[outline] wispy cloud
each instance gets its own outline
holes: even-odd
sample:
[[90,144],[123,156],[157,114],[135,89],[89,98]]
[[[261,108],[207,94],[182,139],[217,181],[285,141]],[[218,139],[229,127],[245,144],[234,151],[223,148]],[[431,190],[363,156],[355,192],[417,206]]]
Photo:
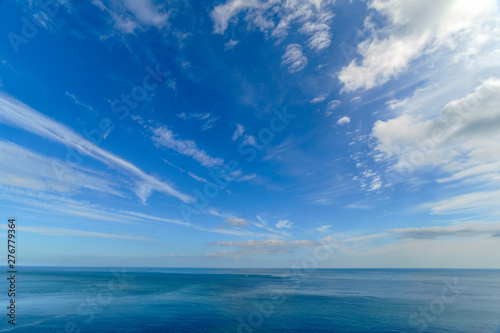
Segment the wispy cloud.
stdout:
[[288,45],[284,54],[282,57],[282,65],[286,67],[290,73],[298,72],[304,69],[308,63],[307,58],[303,55],[302,51],[302,47],[298,44],[292,44]]
[[224,160],[220,158],[215,158],[210,156],[203,150],[198,148],[195,142],[191,140],[186,140],[178,139],[176,134],[175,134],[165,126],[155,128],[151,128],[154,135],[152,138],[155,143],[158,147],[165,147],[173,150],[183,155],[191,157],[197,161],[202,165],[207,167],[211,167],[220,166],[224,163]]
[[251,225],[251,223],[241,218],[229,218],[231,219],[226,219],[225,222],[227,225],[237,227],[242,227],[246,226]]
[[323,233],[328,231],[331,227],[331,225],[326,225],[319,227],[315,229],[315,230]]
[[297,33],[309,36],[305,45],[313,51],[318,52],[327,48],[331,45],[332,35],[329,24],[334,16],[330,6],[335,2],[332,0],[317,0],[274,1],[250,0],[252,1],[236,0],[228,0],[226,3],[218,5],[214,8],[210,14],[214,23],[214,33],[224,34],[230,22],[237,22],[240,13],[245,12],[245,19],[251,29],[257,29],[282,42],[288,35],[291,29],[298,26]]
[[[17,229],[21,231],[43,235],[61,237],[88,237],[95,238],[118,239],[122,239],[144,241],[149,241],[150,239],[146,237],[127,235],[122,235],[80,230],[60,228],[42,226],[17,226]],[[7,229],[7,225],[0,225],[0,229]]]
[[68,127],[46,116],[4,93],[0,93],[0,122],[20,128],[50,140],[64,145],[75,150],[79,153],[93,158],[104,163],[109,166],[134,177],[136,182],[136,193],[144,202],[151,195],[152,191],[158,191],[176,197],[185,202],[192,202],[191,197],[177,190],[172,186],[154,177],[147,174],[131,163],[101,148],[84,138]]
[[440,237],[471,237],[483,235],[494,237],[500,237],[500,226],[491,226],[483,225],[470,224],[466,225],[462,225],[442,227],[437,226],[433,227],[412,228],[398,229],[390,229],[387,231],[391,234],[397,235],[402,238],[425,239],[432,239]]
[[292,224],[289,220],[281,219],[276,224],[276,228],[281,229],[290,229],[292,228]]
[[142,26],[153,26],[160,29],[168,25],[169,12],[163,7],[156,5],[152,0],[126,0],[122,1],[112,0],[93,0],[92,3],[100,9],[110,15],[114,22],[115,28],[124,33],[134,33],[136,29]]
[[187,120],[189,119],[193,119],[203,123],[201,127],[203,131],[207,130],[213,127],[220,118],[220,117],[213,116],[210,112],[202,113],[187,113],[183,112],[177,115],[179,118]]
[[67,91],[66,92],[66,96],[70,97],[73,100],[75,104],[80,106],[90,111],[95,112],[95,111],[92,106],[89,105],[85,103],[80,101],[77,97]]
[[279,240],[248,240],[246,241],[222,241],[210,243],[208,244],[211,245],[245,248],[275,248],[290,249],[300,247],[318,246],[320,243],[316,241],[304,240],[289,241]]
[[[42,156],[28,149],[24,148],[12,143],[0,140],[0,183],[2,184],[36,190],[62,193],[67,194],[73,193],[85,189],[92,190],[119,196],[124,196],[123,192],[117,188],[122,187],[127,184],[112,181],[113,177],[103,172],[97,172],[73,163],[73,164],[54,158]],[[36,164],[36,168],[32,167]]]
[[233,134],[232,137],[232,141],[236,141],[238,138],[242,136],[245,130],[245,127],[240,124],[237,124],[237,128]]

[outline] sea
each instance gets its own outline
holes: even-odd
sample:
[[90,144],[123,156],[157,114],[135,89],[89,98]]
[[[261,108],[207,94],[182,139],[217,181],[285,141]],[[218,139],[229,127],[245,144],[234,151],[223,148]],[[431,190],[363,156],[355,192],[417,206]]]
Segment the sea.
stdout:
[[18,267],[15,284],[15,325],[8,323],[10,298],[7,293],[9,281],[4,278],[0,285],[1,320],[0,332],[149,332],[346,332],[350,333],[401,332],[500,333],[500,270],[418,269],[323,269],[307,270],[261,269],[107,268]]

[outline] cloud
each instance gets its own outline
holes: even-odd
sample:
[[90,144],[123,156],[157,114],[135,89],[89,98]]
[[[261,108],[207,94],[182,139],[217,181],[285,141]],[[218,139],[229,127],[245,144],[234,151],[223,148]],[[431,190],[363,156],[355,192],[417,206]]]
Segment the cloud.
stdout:
[[426,0],[375,0],[368,3],[369,7],[380,13],[387,20],[387,24],[382,27],[374,28],[377,24],[373,21],[373,15],[369,16],[365,22],[365,28],[372,31],[373,37],[365,40],[358,44],[357,49],[361,57],[360,61],[355,59],[338,73],[339,79],[344,86],[343,90],[350,91],[361,89],[370,89],[383,84],[407,69],[411,62],[416,60],[423,56],[430,56],[435,55],[444,50],[454,50],[466,43],[470,45],[469,51],[479,44],[486,44],[488,40],[495,36],[487,37],[489,23],[497,20],[497,0],[486,0],[478,1],[474,4],[467,0],[446,0],[442,1]]
[[152,0],[122,0],[124,1],[110,0],[105,1],[99,0],[93,0],[92,4],[110,15],[115,24],[115,28],[124,33],[134,33],[137,28],[141,26],[153,26],[160,29],[168,25],[169,12],[165,10],[162,6],[157,6]]
[[287,68],[290,73],[294,73],[303,70],[306,66],[308,62],[306,57],[302,54],[302,47],[298,44],[291,44],[287,46],[285,53],[282,57],[282,65],[287,67]]
[[30,150],[9,142],[0,140],[0,183],[6,185],[26,188],[35,190],[64,193],[69,194],[82,189],[88,189],[119,196],[123,196],[122,192],[116,188],[118,184],[111,182],[112,177],[108,174],[87,169],[73,163],[69,163],[55,158],[46,157],[38,154]]
[[344,116],[338,120],[337,123],[338,125],[342,125],[347,124],[351,122],[351,118],[347,116]]
[[341,102],[338,100],[333,100],[329,102],[327,106],[327,110],[330,110],[331,111],[337,108],[341,105]]
[[229,247],[248,248],[265,248],[284,249],[288,249],[302,247],[316,246],[320,244],[320,243],[316,241],[304,240],[288,241],[278,240],[249,240],[247,241],[221,241],[217,242],[209,243],[209,245],[225,246]]
[[237,227],[243,227],[249,225],[251,225],[251,223],[241,218],[229,218],[231,219],[226,219],[225,222],[227,225]]
[[292,223],[290,221],[281,219],[283,220],[279,220],[277,224],[276,222],[276,228],[281,229],[285,228],[288,229],[292,228]]
[[500,110],[498,106],[500,102],[500,79],[491,78],[486,80],[471,93],[462,98],[451,101],[444,107],[438,115],[424,117],[410,109],[404,108],[400,116],[384,121],[377,121],[373,128],[372,135],[377,141],[376,149],[382,153],[381,157],[393,162],[391,168],[404,176],[419,169],[433,167],[440,168],[445,176],[437,181],[442,182],[462,181],[475,182],[481,182],[498,179],[499,174],[500,146]]
[[[49,236],[64,237],[72,237],[70,236],[79,237],[104,238],[109,239],[125,239],[130,240],[149,241],[150,239],[146,237],[127,235],[122,235],[105,233],[79,230],[71,229],[60,228],[41,226],[17,226],[16,228],[20,231],[25,232],[32,233]],[[7,229],[7,225],[0,225],[0,229]]]
[[184,202],[192,202],[192,197],[177,190],[172,186],[163,182],[156,178],[147,174],[131,163],[103,149],[92,143],[68,127],[46,116],[4,93],[0,93],[0,122],[17,127],[68,147],[83,155],[91,157],[113,168],[133,176],[136,180],[135,194],[144,201],[151,195],[152,191],[158,191],[176,197]]
[[198,148],[195,142],[191,140],[187,140],[177,139],[177,135],[175,134],[165,126],[160,126],[162,127],[152,128],[154,136],[152,138],[155,143],[157,147],[165,147],[173,150],[183,155],[191,157],[197,161],[202,165],[207,167],[211,167],[220,166],[224,163],[224,160],[220,158],[215,158],[208,155],[205,151]]
[[326,96],[319,96],[315,98],[310,101],[311,104],[316,104],[322,102],[326,99]]
[[459,195],[436,202],[426,204],[422,206],[428,208],[429,206],[434,214],[446,214],[469,213],[479,213],[500,214],[500,207],[498,203],[500,202],[500,190],[496,191],[492,191],[476,192]]
[[245,130],[245,127],[240,124],[237,124],[237,128],[233,134],[232,137],[232,141],[236,141],[238,138],[242,136]]
[[232,39],[229,40],[229,41],[224,44],[224,49],[227,50],[228,50],[232,49],[240,42]]
[[325,49],[331,45],[332,35],[330,26],[328,25],[334,16],[333,12],[329,9],[329,5],[333,5],[334,0],[288,0],[284,1],[272,0],[268,1],[256,0],[228,0],[226,3],[216,6],[212,11],[210,15],[214,23],[214,33],[223,34],[226,30],[230,22],[237,22],[240,14],[245,13],[244,17],[250,29],[257,29],[279,41],[283,41],[288,35],[292,27],[300,26],[297,32],[309,36],[306,45],[314,51],[318,52]]
[[74,102],[76,104],[90,111],[95,112],[93,108],[89,105],[80,101],[77,97],[70,93],[66,91],[66,93],[65,91],[66,96],[70,97]]
[[205,257],[218,258],[240,258],[245,256],[256,255],[261,255],[272,254],[289,252],[286,250],[282,250],[264,249],[261,249],[257,250],[235,251],[221,251],[213,253],[208,253],[204,255]]
[[489,227],[470,224],[468,225],[464,225],[440,227],[404,228],[406,229],[391,229],[387,231],[391,234],[397,235],[402,238],[423,239],[432,239],[440,237],[471,237],[483,235],[488,235],[492,237],[497,237],[500,232],[500,227]]
[[324,226],[316,228],[315,230],[323,233],[328,231],[330,229],[331,225],[324,225]]
[[213,116],[212,114],[208,112],[204,113],[191,113],[187,114],[183,112],[179,114],[176,116],[184,120],[193,119],[197,120],[204,123],[201,127],[203,131],[207,130],[213,127],[215,124],[220,118],[220,117]]

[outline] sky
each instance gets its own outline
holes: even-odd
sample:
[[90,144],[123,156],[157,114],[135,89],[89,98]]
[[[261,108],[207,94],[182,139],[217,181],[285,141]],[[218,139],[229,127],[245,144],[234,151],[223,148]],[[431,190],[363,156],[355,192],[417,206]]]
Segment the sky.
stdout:
[[[20,265],[187,267],[297,267],[348,268],[357,267],[500,268],[500,4],[495,0],[280,0],[156,1],[152,0],[32,1],[0,1],[3,16],[0,26],[0,206],[2,219],[17,218],[17,259]],[[7,225],[0,225],[1,241],[6,242]]]

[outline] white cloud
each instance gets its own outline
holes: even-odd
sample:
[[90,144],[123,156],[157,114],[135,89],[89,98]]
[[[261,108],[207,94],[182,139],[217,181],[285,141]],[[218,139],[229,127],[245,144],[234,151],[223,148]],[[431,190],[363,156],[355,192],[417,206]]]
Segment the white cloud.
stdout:
[[237,124],[237,128],[233,134],[232,136],[232,140],[235,141],[240,137],[242,136],[245,130],[245,127],[240,124]]
[[485,81],[471,93],[464,97],[450,102],[442,109],[439,115],[425,117],[410,110],[403,110],[401,116],[385,121],[377,121],[374,126],[372,134],[377,140],[377,150],[383,153],[386,159],[394,162],[392,169],[404,175],[426,167],[437,167],[450,176],[439,179],[440,182],[462,181],[484,181],[498,179],[499,174],[498,170],[500,157],[500,110],[498,106],[500,102],[500,79],[491,78]]
[[[80,230],[61,228],[41,226],[18,226],[16,227],[19,231],[38,234],[42,235],[62,237],[72,237],[70,236],[79,237],[103,238],[112,239],[123,239],[145,241],[151,240],[146,237],[127,235],[122,235]],[[7,225],[0,225],[0,229],[7,229]]]
[[487,235],[495,237],[500,237],[500,226],[493,227],[485,225],[468,224],[468,225],[449,226],[443,227],[438,226],[432,227],[413,228],[397,229],[391,229],[387,231],[392,234],[398,235],[402,238],[425,239],[431,239],[441,237],[470,237],[483,235]]
[[26,188],[36,190],[71,194],[82,189],[89,189],[119,196],[123,196],[122,192],[116,188],[119,185],[123,186],[125,184],[116,184],[111,181],[112,177],[108,174],[84,168],[76,164],[67,162],[54,158],[46,157],[12,143],[0,140],[0,183],[6,185]]
[[350,123],[351,119],[351,118],[347,116],[344,116],[338,120],[337,123],[338,125],[342,125]]
[[301,247],[316,246],[320,244],[316,241],[304,240],[289,241],[277,240],[248,240],[246,241],[222,241],[210,243],[209,245],[213,245],[233,247],[246,248],[294,248]]
[[432,203],[425,204],[424,207],[429,207],[434,214],[446,214],[469,213],[481,213],[500,214],[500,207],[498,203],[500,202],[500,190],[495,191],[473,192],[456,196]]
[[292,228],[292,223],[290,221],[282,219],[283,220],[279,220],[277,224],[276,222],[276,228],[281,229],[285,228],[288,229]]
[[195,142],[191,140],[187,140],[177,139],[177,135],[176,135],[170,130],[165,126],[160,126],[162,127],[152,128],[154,136],[152,138],[157,146],[166,147],[186,156],[190,156],[204,166],[209,167],[219,166],[223,164],[224,160],[220,158],[215,158],[210,156],[203,150],[198,148]]
[[0,122],[17,127],[50,140],[64,145],[75,150],[79,153],[93,158],[109,166],[126,173],[136,178],[136,187],[135,191],[138,197],[145,201],[151,194],[153,190],[158,191],[168,195],[174,196],[185,202],[191,202],[193,198],[177,190],[172,186],[163,182],[156,178],[147,174],[131,163],[97,146],[81,136],[68,127],[46,116],[13,98],[0,92]]
[[294,73],[303,70],[306,66],[308,62],[306,57],[302,54],[302,47],[298,44],[291,44],[287,46],[285,53],[282,57],[282,65],[287,67],[287,68],[290,73]]
[[191,172],[187,172],[188,175],[192,178],[200,182],[207,183],[207,184],[209,183],[208,180],[202,177],[198,176],[195,174]]
[[241,227],[243,227],[251,224],[251,223],[241,218],[231,218],[225,220],[225,223],[230,226]]
[[385,17],[389,23],[385,26],[374,29],[373,17],[368,17],[365,26],[373,31],[373,38],[369,38],[361,42],[357,47],[358,52],[361,56],[361,61],[354,60],[340,71],[339,78],[347,92],[359,89],[369,89],[380,85],[397,76],[403,71],[407,69],[411,62],[423,56],[435,55],[444,50],[454,50],[460,48],[469,52],[480,44],[485,45],[489,39],[494,38],[494,34],[488,33],[490,23],[498,20],[498,5],[496,0],[481,0],[473,3],[467,0],[445,0],[441,1],[427,0],[374,0],[369,3],[369,7],[375,9]]
[[178,116],[176,117],[186,120],[190,119],[194,119],[199,121],[203,123],[204,124],[200,127],[203,131],[207,130],[213,127],[215,124],[220,118],[221,117],[214,116],[210,113],[209,112],[203,113],[191,113],[187,114],[184,112],[181,113],[176,115]]
[[310,101],[311,104],[316,104],[322,102],[326,99],[326,96],[319,96],[315,98]]
[[264,255],[269,254],[282,253],[287,252],[286,250],[272,249],[258,249],[256,250],[234,251],[221,251],[213,253],[208,253],[204,255],[205,257],[218,258],[240,258],[245,256],[254,255]]
[[329,102],[327,106],[327,110],[330,110],[331,111],[339,107],[340,107],[341,103],[341,101],[337,100],[333,100]]
[[125,33],[134,33],[137,28],[141,26],[153,26],[160,29],[164,27],[168,24],[169,12],[165,10],[165,8],[158,6],[151,0],[125,0],[121,1],[113,0],[93,0],[92,3],[93,4],[103,11],[109,14],[115,23],[115,28]]
[[323,233],[329,231],[329,230],[331,227],[331,225],[325,225],[320,227],[319,227],[315,229],[315,230]]
[[233,48],[240,42],[232,39],[229,40],[229,41],[224,44],[225,48],[225,50],[233,49]]
[[74,102],[76,104],[83,107],[84,108],[90,111],[95,112],[93,108],[89,105],[80,101],[77,97],[70,93],[66,91],[66,96],[70,97]]

